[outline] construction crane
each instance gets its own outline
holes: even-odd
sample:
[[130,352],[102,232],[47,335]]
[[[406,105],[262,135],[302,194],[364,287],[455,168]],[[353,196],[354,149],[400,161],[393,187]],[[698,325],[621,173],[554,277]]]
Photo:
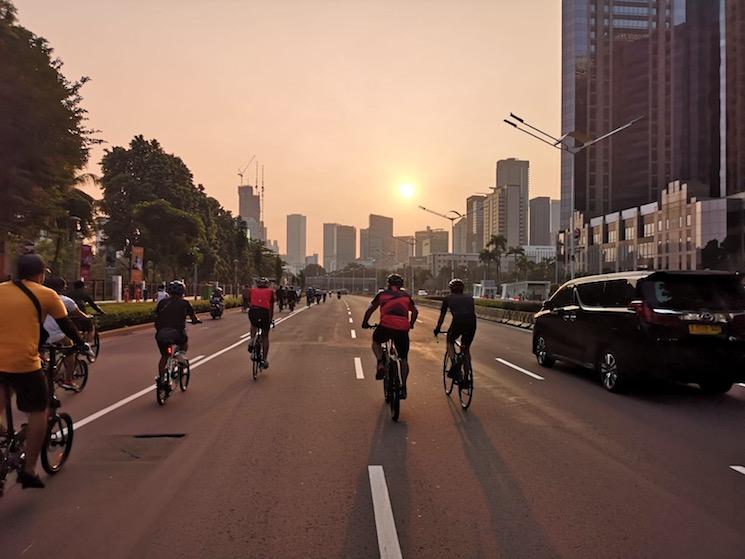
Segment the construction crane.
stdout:
[[244,186],[243,185],[244,174],[256,157],[255,155],[252,155],[250,159],[246,165],[242,168],[239,168],[237,173],[240,178],[240,186]]

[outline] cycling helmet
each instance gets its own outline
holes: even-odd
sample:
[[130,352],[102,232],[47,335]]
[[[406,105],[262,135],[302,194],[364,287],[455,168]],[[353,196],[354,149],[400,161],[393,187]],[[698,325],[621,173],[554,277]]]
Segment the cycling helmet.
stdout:
[[400,288],[402,288],[404,284],[404,279],[398,274],[393,273],[395,274],[391,274],[387,277],[387,281],[388,285],[392,286],[396,286]]
[[463,293],[465,285],[463,281],[458,278],[454,278],[448,284],[451,292],[458,293]]
[[268,279],[263,277],[261,277],[255,280],[258,287],[268,287],[269,283]]
[[223,288],[218,286],[214,289],[215,293],[223,293]]
[[180,280],[170,281],[166,289],[167,293],[172,296],[184,296],[186,292],[186,288],[184,283]]

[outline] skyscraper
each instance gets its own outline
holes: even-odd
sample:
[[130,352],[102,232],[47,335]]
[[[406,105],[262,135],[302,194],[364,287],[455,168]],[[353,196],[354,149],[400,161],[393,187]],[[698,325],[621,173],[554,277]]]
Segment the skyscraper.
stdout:
[[530,245],[552,245],[550,232],[551,230],[551,201],[549,197],[537,197],[530,200],[530,204],[529,241]]
[[454,223],[453,230],[453,254],[464,254],[468,252],[467,245],[467,240],[468,224],[467,219],[462,219]]
[[484,230],[483,247],[487,244],[493,235],[501,235],[505,237],[508,247],[515,247],[528,245],[527,213],[528,201],[524,199],[523,188],[519,185],[504,185],[494,189],[492,193],[486,196],[484,203]]
[[301,268],[304,266],[306,257],[306,216],[299,214],[289,214],[287,217],[287,256],[288,264],[297,268]]
[[427,256],[433,253],[449,253],[449,233],[442,229],[431,229],[428,225],[425,230],[415,231],[415,238],[416,245],[415,252],[415,256],[420,257]]
[[374,259],[376,268],[390,268],[394,264],[395,256],[395,251],[393,233],[393,218],[373,214],[369,214],[368,240],[369,252],[368,258]]
[[409,258],[415,254],[415,236],[397,236],[395,244],[396,262],[397,265],[405,265],[409,263]]
[[260,194],[254,192],[254,187],[250,185],[243,185],[238,187],[239,203],[239,216],[246,224],[249,236],[252,239],[265,240],[266,234],[265,229],[261,220],[261,213]]
[[480,251],[484,247],[483,242],[483,237],[484,217],[483,208],[485,196],[481,195],[472,195],[466,199],[466,206],[467,234],[466,238],[467,248],[467,252],[475,253]]
[[323,261],[324,268],[329,272],[343,269],[349,263],[355,260],[356,252],[356,229],[352,226],[347,226],[334,223],[328,223],[323,225],[323,244],[324,248]]

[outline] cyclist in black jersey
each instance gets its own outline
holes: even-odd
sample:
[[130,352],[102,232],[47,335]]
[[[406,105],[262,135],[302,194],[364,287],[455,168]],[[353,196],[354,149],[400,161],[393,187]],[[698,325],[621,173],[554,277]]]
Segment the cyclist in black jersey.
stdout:
[[[470,360],[470,347],[475,336],[477,322],[473,297],[469,294],[464,293],[464,283],[461,279],[455,278],[449,282],[450,294],[443,299],[439,318],[434,331],[435,336],[439,335],[444,319],[449,309],[452,316],[452,320],[447,335],[447,350],[451,359],[454,360],[455,356],[454,343],[460,337],[461,346],[463,354]],[[451,378],[458,378],[459,371],[451,371],[447,374]]]

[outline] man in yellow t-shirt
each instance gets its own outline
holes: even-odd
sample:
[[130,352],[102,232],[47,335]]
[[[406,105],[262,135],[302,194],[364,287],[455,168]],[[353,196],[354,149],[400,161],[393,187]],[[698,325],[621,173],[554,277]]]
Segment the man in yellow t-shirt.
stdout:
[[10,390],[16,394],[16,401],[18,409],[29,414],[27,433],[27,450],[24,472],[19,473],[18,480],[23,487],[43,488],[43,484],[36,474],[36,464],[46,432],[47,424],[47,412],[49,401],[46,379],[43,372],[39,351],[41,325],[39,321],[40,310],[42,323],[47,314],[56,320],[63,332],[79,346],[85,345],[71,321],[67,317],[66,309],[56,292],[43,286],[45,267],[44,261],[37,254],[26,254],[18,258],[17,275],[19,281],[33,296],[39,304],[39,311],[31,297],[13,281],[0,284],[0,381],[0,412],[4,408],[6,400],[5,391]]

